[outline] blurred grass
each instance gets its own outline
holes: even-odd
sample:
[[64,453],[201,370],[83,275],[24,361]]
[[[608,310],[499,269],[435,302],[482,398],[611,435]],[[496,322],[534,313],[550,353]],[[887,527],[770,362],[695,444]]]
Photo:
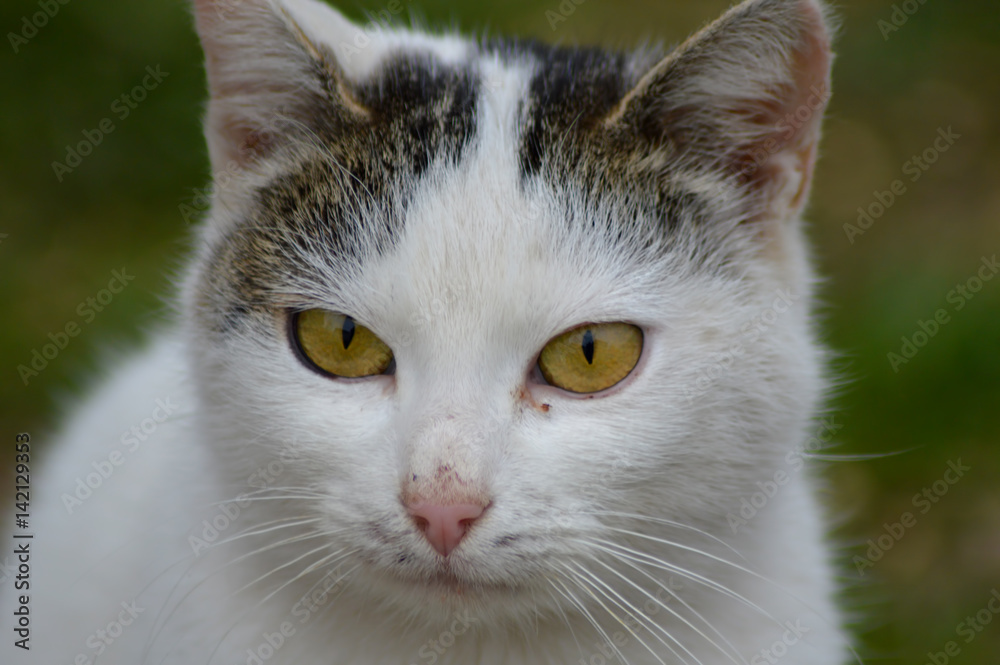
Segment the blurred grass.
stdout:
[[[959,621],[985,607],[992,588],[1000,586],[1000,444],[1000,278],[988,283],[960,312],[947,302],[947,293],[976,273],[982,257],[1000,253],[1000,28],[1000,9],[994,0],[928,1],[897,31],[884,40],[876,22],[891,17],[892,3],[860,0],[839,6],[843,20],[832,101],[810,218],[816,254],[826,279],[822,312],[826,339],[839,353],[836,370],[846,380],[831,408],[843,424],[837,454],[867,454],[912,450],[904,455],[832,465],[831,503],[843,521],[837,539],[850,546],[841,552],[849,605],[856,610],[860,651],[866,662],[921,665],[955,636]],[[210,172],[199,128],[205,90],[200,51],[183,1],[86,3],[66,3],[16,55],[6,42],[0,49],[3,104],[0,108],[0,235],[0,304],[8,323],[0,328],[0,437],[28,430],[42,449],[64,397],[76,394],[97,371],[169,316],[169,295],[191,231],[178,211]],[[436,1],[404,3],[417,19],[435,26],[524,35],[563,42],[629,46],[647,38],[677,41],[724,9],[727,2],[586,1],[552,31],[545,13],[560,3],[520,1],[472,6]],[[850,558],[912,506],[912,496],[942,477],[952,459],[972,468],[859,583]],[[76,306],[105,287],[112,271],[124,267],[137,277],[26,387],[15,369],[69,321],[80,321]],[[60,183],[50,165],[107,116],[117,128]],[[886,357],[942,306],[952,318],[910,362],[893,371]],[[866,233],[849,242],[843,227],[898,177],[908,189]],[[159,66],[170,75],[123,121],[113,115],[111,103],[142,80],[146,65]],[[962,136],[916,183],[902,173],[903,163],[930,146],[942,126]],[[971,665],[1000,663],[1000,619],[962,648],[953,662]],[[39,11],[36,3],[12,2],[0,5],[0,27],[20,33],[23,16]],[[382,6],[377,1],[344,8],[356,19]]]

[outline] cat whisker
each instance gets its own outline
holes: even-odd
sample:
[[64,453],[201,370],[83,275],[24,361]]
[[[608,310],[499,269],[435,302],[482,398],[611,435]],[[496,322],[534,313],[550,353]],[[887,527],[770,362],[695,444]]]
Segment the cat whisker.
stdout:
[[202,510],[236,503],[245,504],[253,503],[263,501],[296,501],[319,500],[319,497],[304,495],[257,496],[246,495],[242,495],[237,497],[201,505]]
[[[319,531],[312,531],[269,544],[229,561],[207,574],[189,589],[171,606],[171,601],[179,585],[175,587],[167,597],[153,623],[154,627],[153,635],[144,651],[144,659],[155,642],[156,638],[184,602],[204,584],[232,566],[255,555],[283,546],[327,535],[327,532]],[[188,567],[188,572],[198,562],[195,558]],[[167,607],[171,608],[164,617]]]
[[[566,625],[578,649],[583,656],[584,652],[571,622],[566,614],[561,602],[559,600],[555,595],[552,588],[545,588],[546,591],[553,602],[555,609],[561,617]],[[547,580],[550,584],[551,587],[552,585],[551,581]]]
[[[208,657],[205,665],[210,665],[212,660],[227,638],[249,613],[257,609],[286,587],[311,572],[320,567],[329,563],[338,561],[349,556],[354,550],[338,558],[337,557],[340,551],[332,553],[322,557],[295,576],[273,591],[267,596],[258,602],[252,607],[246,609],[240,616],[220,637],[215,647]],[[321,580],[312,585],[307,593],[309,593],[323,580]]]
[[587,515],[619,517],[644,521],[671,526],[692,531],[709,539],[723,546],[736,555],[745,561],[747,561],[745,557],[736,549],[730,544],[713,534],[693,526],[665,518],[646,515],[616,511],[588,511]]
[[266,492],[287,492],[300,493],[321,498],[332,498],[328,493],[316,490],[310,487],[269,485],[269,486],[259,488],[252,492],[247,493],[247,496],[253,496],[258,494],[262,494]]
[[[622,662],[628,664],[627,660],[604,629],[588,610],[585,604],[576,597],[566,586],[561,580],[555,580],[549,579],[550,583],[552,583],[554,588],[562,595],[584,616],[606,643],[613,647],[619,658]],[[583,591],[587,591],[589,595],[593,595],[575,579],[575,575],[567,577],[565,576],[567,580],[571,581]],[[554,586],[558,582],[558,587]]]
[[[323,566],[331,565],[348,558],[358,552],[359,548],[355,548],[345,551],[341,550],[331,553],[324,558],[308,567],[302,571],[296,576],[290,579],[283,585],[272,592],[258,603],[258,607],[289,585],[294,583],[303,577],[313,572]],[[357,569],[362,565],[358,563],[338,579],[338,582]]]
[[[326,565],[330,565],[347,557],[358,550],[354,549],[342,555],[343,549],[327,554],[303,570],[267,595],[253,606],[245,610],[240,616],[221,636],[215,647],[205,663],[209,665],[229,634],[237,627],[248,614],[264,605],[268,601],[287,587],[319,568]],[[358,567],[356,566],[338,580],[338,581]],[[310,555],[322,548],[309,552]],[[315,583],[309,590],[315,588]],[[297,561],[304,557],[298,557]],[[239,593],[242,589],[233,593]]]
[[316,530],[292,536],[282,540],[270,543],[249,552],[245,553],[223,565],[220,570],[230,566],[234,565],[259,554],[291,544],[328,536],[335,535],[344,530],[328,531],[319,531]]
[[[288,567],[293,565],[306,558],[329,547],[329,543],[324,544],[294,558],[280,565],[273,568],[269,571],[234,591],[233,595],[239,594],[278,572]],[[342,549],[334,553],[335,554],[344,550]]]
[[739,571],[747,574],[769,583],[777,584],[759,573],[739,564],[723,558],[701,549],[693,546],[684,544],[643,533],[625,529],[604,525],[608,530],[649,540],[662,544],[670,546],[697,554],[734,568]]
[[[332,498],[329,494],[313,490],[309,488],[290,486],[270,486],[257,489],[253,491],[241,493],[237,497],[225,501],[221,501],[211,505],[216,505],[233,501],[257,498],[267,493],[284,492],[288,493],[287,498],[293,499],[308,498],[327,499]],[[284,497],[272,497],[279,499]]]
[[[229,538],[214,543],[214,547],[231,543],[244,538],[261,535],[282,529],[305,525],[323,521],[321,517],[298,516],[294,517],[281,518],[257,524],[250,528],[250,530],[243,531]],[[299,521],[288,522],[289,519]],[[265,528],[255,528],[257,527],[267,527]]]
[[689,611],[693,616],[701,621],[715,634],[735,652],[739,653],[735,646],[717,628],[670,587],[632,561],[621,557],[616,557],[616,560],[622,563],[648,579],[668,593]]
[[713,589],[739,602],[756,611],[779,627],[783,624],[760,606],[734,590],[716,581],[677,565],[669,563],[647,553],[632,549],[614,542],[601,539],[595,539],[588,544],[614,556],[618,556],[674,573]]
[[[628,577],[597,558],[596,563],[624,581],[660,607],[666,610],[717,649],[733,663],[746,665],[746,661],[729,641],[724,638],[718,630],[713,629],[735,653],[742,659],[737,661],[729,652],[698,628],[685,617],[654,595],[650,593]],[[669,590],[673,597],[679,599],[678,595],[654,577],[630,563],[624,562],[629,566],[656,582],[663,588]],[[713,627],[700,615],[695,612],[698,617],[711,628]],[[693,612],[689,605],[684,603],[685,607]]]
[[721,563],[773,586],[798,601],[803,602],[790,591],[773,580],[747,567],[718,556],[699,548],[635,531],[613,527],[606,526],[609,530],[649,540],[703,556],[711,560]]
[[534,612],[533,616],[534,624],[534,633],[537,638],[539,631],[539,606],[536,598],[535,597],[535,591],[533,585],[530,589],[531,596],[534,606]]
[[[687,661],[669,644],[652,629],[657,627],[668,638],[692,657],[699,665],[703,665],[698,658],[668,631],[650,618],[647,614],[636,607],[593,573],[577,563],[576,568],[594,582],[589,585],[627,614],[659,641],[677,658],[686,663]],[[626,621],[621,621],[617,616],[613,615],[632,634],[635,639],[655,657],[661,664],[666,665],[656,652],[645,643]]]
[[800,453],[803,458],[827,462],[860,462],[883,459],[919,451],[919,446],[907,449],[882,453],[862,454],[833,454],[806,452]]
[[[311,519],[288,523],[287,520],[298,520],[300,517],[286,517],[254,525],[254,527],[276,525],[270,528],[241,533],[215,544],[215,547],[233,542],[244,538],[271,532],[283,528],[289,528],[319,521],[320,518]],[[197,564],[197,556],[193,559],[187,555],[166,568],[139,591],[139,596],[161,577],[175,567],[189,560],[188,572]],[[210,579],[229,566],[257,553],[271,549],[274,544],[269,545],[253,551],[225,564],[206,576],[203,581]],[[294,536],[279,542],[277,545],[284,545],[324,535],[324,532],[312,532],[303,536]],[[161,613],[168,606],[173,594],[171,593],[167,598]],[[181,603],[192,592],[198,587],[196,587],[177,602]],[[154,621],[154,626],[159,620],[159,615]],[[169,620],[169,615],[165,620]]]
[[[646,534],[607,526],[610,530],[647,539],[694,553],[729,566],[740,572],[744,573],[770,585],[801,605],[805,609],[822,618],[822,613],[788,589],[770,578],[748,568],[695,547],[685,545]],[[771,620],[780,625],[779,621],[768,615]],[[614,544],[609,541],[601,541],[610,544]],[[622,547],[619,543],[614,545]],[[633,552],[640,554],[637,550]]]
[[[316,614],[311,615],[310,624],[303,629],[304,632],[318,625],[324,625],[319,619],[326,611],[331,611],[334,606],[333,602],[345,591],[347,584],[341,585],[341,583],[351,574],[360,567],[361,564],[357,564],[345,573],[339,575],[327,588],[324,592],[326,595],[323,601],[323,605]],[[325,581],[330,573],[323,575],[302,594],[301,599],[310,598],[317,587]],[[342,560],[358,551],[356,548],[336,561]],[[310,568],[318,567],[322,565],[329,565],[331,562],[322,563],[319,562]],[[330,591],[336,589],[336,594],[330,597]]]

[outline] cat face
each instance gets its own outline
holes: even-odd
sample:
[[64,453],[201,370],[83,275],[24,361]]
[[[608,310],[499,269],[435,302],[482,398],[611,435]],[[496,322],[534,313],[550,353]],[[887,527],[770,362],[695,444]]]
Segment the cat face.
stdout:
[[808,327],[809,278],[796,220],[808,187],[828,81],[829,51],[820,8],[813,2],[752,1],[739,6],[673,53],[622,54],[503,41],[480,43],[387,30],[362,32],[319,3],[252,1],[224,13],[219,2],[196,2],[212,92],[207,134],[217,178],[214,205],[185,295],[204,422],[236,493],[260,468],[281,467],[261,495],[261,516],[292,515],[310,522],[301,569],[341,567],[358,586],[408,608],[471,602],[517,614],[543,598],[565,605],[558,582],[578,564],[634,551],[662,558],[661,546],[625,533],[669,534],[679,524],[713,534],[726,529],[725,512],[746,489],[744,469],[787,452],[805,428],[818,393],[818,359]]

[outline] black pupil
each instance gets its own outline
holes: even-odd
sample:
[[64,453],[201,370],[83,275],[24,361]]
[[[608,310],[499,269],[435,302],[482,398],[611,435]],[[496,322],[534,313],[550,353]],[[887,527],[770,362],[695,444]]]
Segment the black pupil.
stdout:
[[345,350],[348,348],[354,336],[355,330],[354,320],[346,316],[342,328],[342,336],[343,346]]
[[592,331],[588,329],[583,335],[582,344],[582,349],[588,364],[593,364],[594,350],[594,341]]

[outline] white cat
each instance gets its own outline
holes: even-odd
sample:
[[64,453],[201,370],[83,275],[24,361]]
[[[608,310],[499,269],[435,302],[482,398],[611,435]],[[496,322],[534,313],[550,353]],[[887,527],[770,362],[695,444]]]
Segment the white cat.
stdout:
[[1,589],[6,625],[25,594],[30,614],[30,652],[13,646],[16,635],[5,629],[2,662],[52,665],[267,664],[403,665],[665,664],[836,665],[849,657],[812,476],[800,453],[829,433],[814,417],[825,383],[810,318],[811,275],[800,226],[829,88],[830,47],[825,10],[817,0],[748,0],[671,52],[615,53],[503,40],[480,42],[375,26],[359,28],[316,0],[196,0],[210,86],[207,135],[215,178],[214,200],[183,288],[180,322],[114,375],[73,417],[32,490],[31,578],[28,590]]

